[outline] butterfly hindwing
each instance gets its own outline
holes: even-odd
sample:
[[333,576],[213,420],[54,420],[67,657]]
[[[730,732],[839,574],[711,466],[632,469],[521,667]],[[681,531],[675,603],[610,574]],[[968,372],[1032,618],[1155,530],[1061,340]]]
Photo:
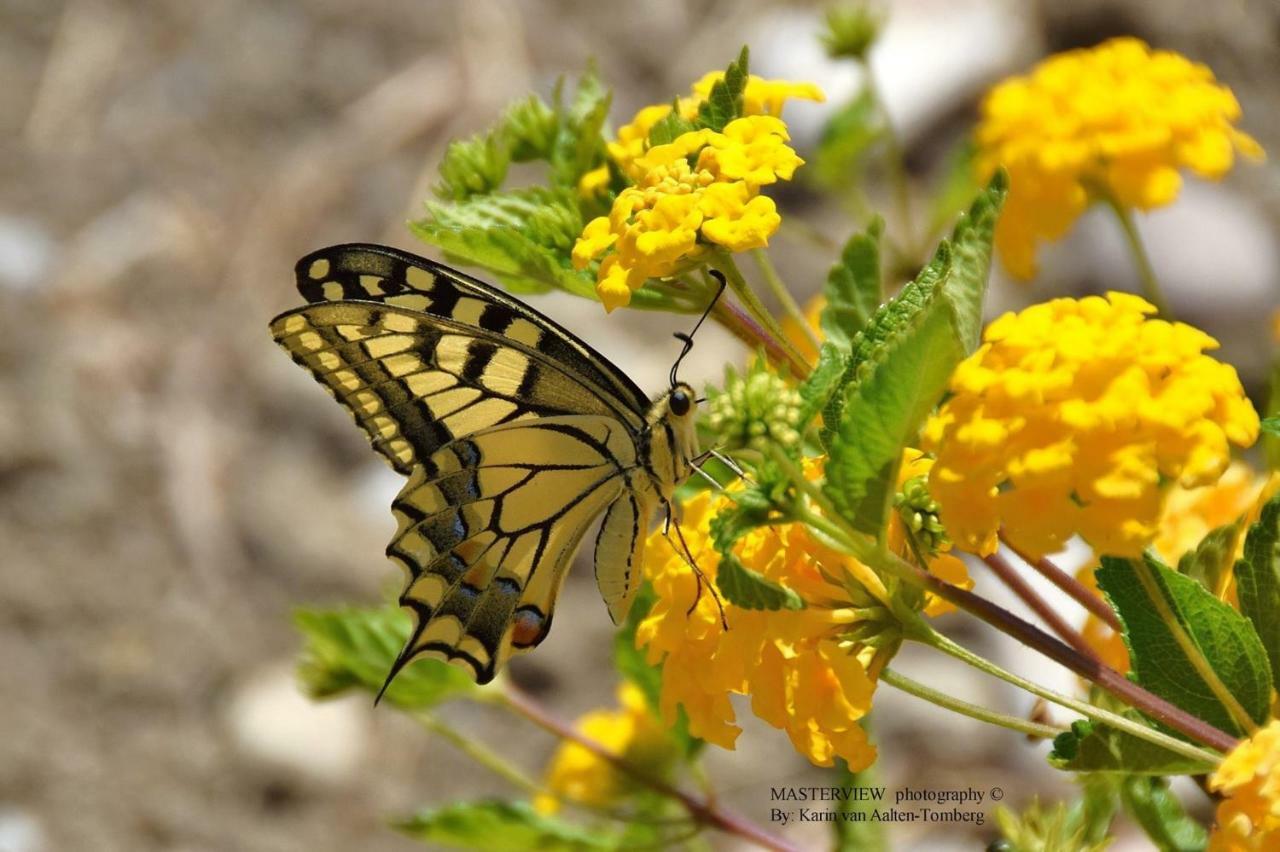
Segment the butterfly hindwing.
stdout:
[[485,430],[442,449],[416,471],[392,505],[399,527],[386,554],[407,570],[408,582],[400,602],[414,613],[416,625],[395,669],[422,655],[467,665],[479,682],[487,682],[511,654],[532,648],[544,638],[552,621],[555,600],[570,561],[590,523],[624,490],[621,468],[634,463],[634,445],[616,421],[599,416],[571,415],[525,421]]

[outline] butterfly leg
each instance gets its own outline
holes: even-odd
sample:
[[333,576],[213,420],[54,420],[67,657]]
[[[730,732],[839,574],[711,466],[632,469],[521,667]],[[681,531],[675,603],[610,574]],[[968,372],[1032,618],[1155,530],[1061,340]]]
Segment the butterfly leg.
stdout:
[[[691,615],[699,602],[705,584],[717,606],[722,627],[726,632],[729,628],[725,611],[723,604],[713,584],[706,580],[705,576],[693,557],[678,521],[673,524],[674,509],[669,502],[663,501],[666,508],[666,516],[664,524],[664,535],[674,550],[681,555],[684,560],[694,573],[697,584],[695,597],[685,615]],[[680,547],[676,547],[669,534],[673,526],[675,530]]]

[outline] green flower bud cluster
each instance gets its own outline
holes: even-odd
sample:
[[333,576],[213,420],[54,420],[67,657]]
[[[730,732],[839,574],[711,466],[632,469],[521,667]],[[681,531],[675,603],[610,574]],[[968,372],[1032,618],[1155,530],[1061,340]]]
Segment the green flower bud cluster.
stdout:
[[939,518],[939,504],[930,495],[927,488],[927,477],[922,475],[909,479],[904,483],[901,491],[894,495],[894,505],[903,523],[925,555],[933,555],[941,550],[945,550],[951,544],[946,531]]
[[865,2],[855,2],[848,5],[831,9],[826,16],[826,29],[821,38],[828,54],[833,58],[847,58],[862,61],[877,38],[883,22],[882,15]]
[[792,448],[800,443],[799,424],[801,399],[798,392],[758,361],[744,377],[730,369],[727,374],[724,390],[712,399],[707,424],[728,449],[747,448],[765,453],[771,444]]

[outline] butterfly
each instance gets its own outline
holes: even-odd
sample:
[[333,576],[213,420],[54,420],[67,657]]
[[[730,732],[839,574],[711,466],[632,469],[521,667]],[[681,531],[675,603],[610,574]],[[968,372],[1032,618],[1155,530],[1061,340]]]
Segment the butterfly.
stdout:
[[[465,667],[479,684],[490,681],[512,655],[530,650],[547,636],[567,569],[592,522],[604,515],[593,549],[597,585],[615,624],[625,619],[639,585],[646,536],[653,516],[665,506],[670,520],[673,490],[692,473],[700,457],[695,427],[696,393],[671,370],[671,387],[652,400],[616,366],[554,321],[491,286],[433,261],[380,245],[352,244],[325,248],[303,257],[296,266],[297,288],[309,304],[280,314],[269,324],[275,340],[352,414],[375,448],[407,481],[391,505],[399,526],[385,553],[408,574],[400,602],[413,615],[413,628],[382,689],[415,658],[437,658]],[[679,333],[684,358],[693,340]]]

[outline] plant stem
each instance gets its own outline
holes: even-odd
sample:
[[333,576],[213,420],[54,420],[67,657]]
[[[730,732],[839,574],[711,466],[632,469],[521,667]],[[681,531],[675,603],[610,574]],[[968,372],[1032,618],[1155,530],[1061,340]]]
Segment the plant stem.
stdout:
[[718,252],[716,266],[726,277],[729,287],[739,299],[755,321],[772,335],[788,355],[788,359],[806,365],[803,375],[807,376],[809,369],[807,361],[791,344],[780,325],[745,280],[731,255],[726,252]]
[[937,691],[888,668],[880,672],[880,680],[902,691],[962,715],[1039,738],[1050,739],[1063,732],[1063,729],[1033,722],[1022,718],[996,712]]
[[1220,756],[1193,744],[1187,743],[1140,723],[1083,701],[1053,691],[1020,677],[969,651],[926,625],[922,625],[927,632],[914,638],[964,662],[971,666],[1047,700],[1080,713],[1089,718],[1191,759],[1217,764],[1222,760]]
[[1142,559],[1127,560],[1158,615],[1170,631],[1179,647],[1218,701],[1225,708],[1239,727],[1251,736],[1258,730],[1257,725],[1250,715],[1223,683],[1205,657],[1203,652],[1187,633],[1166,599],[1149,565]]
[[794,356],[739,307],[723,298],[717,301],[712,311],[712,317],[722,326],[750,348],[762,347],[768,360],[776,364],[786,365],[798,378],[807,377],[811,369],[808,363]]
[[1109,195],[1104,198],[1118,220],[1135,263],[1144,297],[1157,309],[1159,316],[1167,320],[1174,320],[1173,315],[1166,300],[1130,212]]
[[884,121],[886,150],[886,165],[894,193],[896,210],[906,247],[905,252],[914,260],[918,254],[918,245],[915,240],[910,198],[910,188],[907,174],[904,148],[889,114],[876,77],[869,61],[865,58],[860,62],[864,75],[865,85]]
[[493,772],[519,789],[530,795],[536,795],[543,789],[534,781],[509,764],[500,756],[472,738],[461,733],[431,713],[420,712],[413,714],[413,718],[431,732],[440,736],[476,762]]
[[763,249],[759,248],[751,250],[752,256],[760,270],[766,284],[793,322],[798,325],[816,351],[820,349],[821,343],[805,316],[803,311],[781,279],[767,252]]
[[1086,656],[1097,659],[1097,655],[1084,639],[1021,575],[1007,560],[1003,555],[998,552],[983,557],[983,560],[993,572],[1061,638],[1078,651]]
[[1121,633],[1123,628],[1117,616],[1101,597],[1047,558],[1033,559],[1005,537],[1002,530],[1000,541],[1022,560],[1089,611],[1102,620],[1117,633]]
[[682,791],[612,753],[595,741],[585,736],[566,723],[550,714],[524,693],[509,684],[504,691],[492,693],[490,699],[559,738],[576,743],[646,787],[679,803],[696,822],[742,838],[763,848],[780,852],[797,852],[796,847],[779,838],[773,836],[739,816],[722,808],[713,802]]
[[1237,743],[1235,738],[1141,687],[1110,667],[1080,653],[1031,624],[988,600],[944,581],[887,553],[882,563],[895,564],[892,570],[899,576],[949,601],[1097,685],[1132,707],[1206,745],[1225,752],[1231,750]]

